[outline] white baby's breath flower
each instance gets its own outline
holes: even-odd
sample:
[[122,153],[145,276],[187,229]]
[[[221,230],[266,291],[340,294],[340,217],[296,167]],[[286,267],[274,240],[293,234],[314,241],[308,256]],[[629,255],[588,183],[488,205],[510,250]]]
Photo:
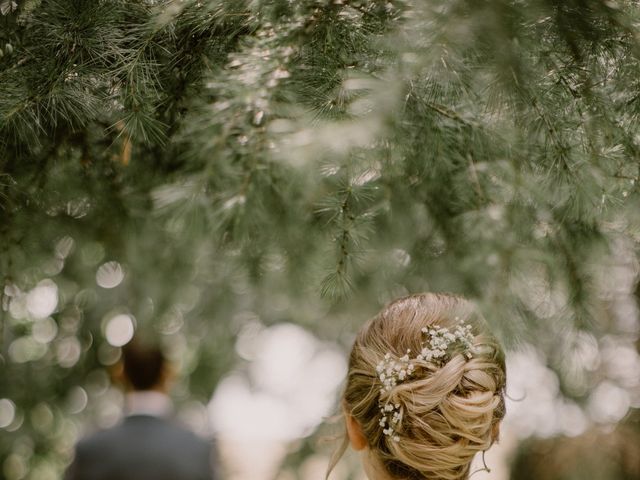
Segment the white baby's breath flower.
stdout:
[[[452,353],[450,349],[452,345],[459,345],[465,358],[471,359],[474,353],[473,344],[474,338],[470,325],[459,324],[451,331],[446,327],[434,326],[421,328],[421,332],[426,338],[422,343],[420,353],[412,360],[410,354],[412,350],[407,350],[405,355],[398,358],[393,356],[390,352],[386,353],[383,359],[376,365],[376,371],[382,386],[380,390],[380,408],[381,416],[379,424],[383,429],[383,434],[391,438],[395,442],[401,441],[397,432],[402,420],[402,410],[400,404],[382,400],[384,395],[389,393],[392,389],[415,373],[415,365],[412,361],[431,363],[439,367],[445,364],[449,359]],[[459,323],[459,317],[454,318]]]

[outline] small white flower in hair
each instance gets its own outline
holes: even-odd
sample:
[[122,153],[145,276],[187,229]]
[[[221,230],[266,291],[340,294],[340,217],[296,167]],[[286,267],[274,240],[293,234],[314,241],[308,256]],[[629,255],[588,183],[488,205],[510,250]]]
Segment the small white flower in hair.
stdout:
[[468,359],[472,358],[473,336],[470,325],[458,324],[452,332],[447,327],[427,328],[422,328],[422,333],[428,337],[423,343],[423,347],[420,354],[417,359],[423,361],[436,363],[440,366],[445,363],[449,354],[451,346],[456,344],[462,347],[464,356]]
[[[379,406],[382,415],[379,423],[383,430],[383,434],[390,437],[395,443],[400,441],[397,431],[402,419],[402,409],[400,403],[392,403],[388,400],[384,401],[383,396],[389,392],[401,382],[414,374],[416,365],[412,361],[431,363],[439,367],[443,366],[449,359],[451,352],[450,347],[456,345],[460,347],[465,358],[471,359],[474,353],[473,346],[474,337],[471,331],[471,325],[458,324],[452,332],[446,327],[433,326],[429,328],[424,326],[421,330],[422,334],[427,337],[422,343],[420,352],[413,361],[410,356],[411,350],[407,350],[406,354],[394,360],[392,355],[389,351],[375,368],[381,383]],[[459,318],[455,317],[455,321],[459,322]]]
[[401,422],[402,416],[400,404],[387,403],[379,408],[382,415],[379,424],[383,429],[383,434],[392,438],[393,441],[400,441],[396,431],[397,425]]

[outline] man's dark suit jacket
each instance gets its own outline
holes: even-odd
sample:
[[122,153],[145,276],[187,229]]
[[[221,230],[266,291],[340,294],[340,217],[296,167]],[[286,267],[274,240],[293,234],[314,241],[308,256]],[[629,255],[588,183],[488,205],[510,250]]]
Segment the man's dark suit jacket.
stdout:
[[66,480],[216,480],[213,469],[212,454],[212,444],[198,437],[193,433],[174,424],[170,420],[148,415],[135,415],[127,417],[119,426],[99,432],[79,442],[76,448],[76,455],[66,474]]

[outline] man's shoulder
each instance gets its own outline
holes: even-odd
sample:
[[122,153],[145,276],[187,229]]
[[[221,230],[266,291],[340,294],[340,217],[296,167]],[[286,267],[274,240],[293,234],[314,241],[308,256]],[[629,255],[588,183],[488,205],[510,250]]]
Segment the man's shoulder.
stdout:
[[[154,417],[135,416],[126,418],[119,424],[110,428],[98,431],[85,437],[77,443],[74,462],[68,469],[67,480],[101,480],[109,478],[134,478],[138,480],[167,478],[204,479],[218,478],[214,473],[217,464],[215,444],[211,441],[204,439],[173,421]],[[117,475],[113,472],[128,472],[128,476]]]
[[145,444],[160,442],[164,444],[171,443],[187,447],[201,446],[206,449],[212,444],[209,440],[202,438],[173,420],[143,415],[135,416],[127,417],[121,422],[113,427],[97,431],[85,437],[79,441],[77,446],[78,450],[87,452],[96,451],[104,451],[105,447],[126,444],[130,446],[141,445],[136,441],[143,438]]

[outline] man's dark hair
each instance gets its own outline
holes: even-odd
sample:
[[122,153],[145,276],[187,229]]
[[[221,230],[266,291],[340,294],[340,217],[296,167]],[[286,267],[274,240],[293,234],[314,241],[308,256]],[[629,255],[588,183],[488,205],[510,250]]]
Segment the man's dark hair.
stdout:
[[158,384],[161,380],[165,363],[165,358],[160,348],[154,345],[144,345],[135,340],[122,347],[124,374],[134,390],[149,390]]

